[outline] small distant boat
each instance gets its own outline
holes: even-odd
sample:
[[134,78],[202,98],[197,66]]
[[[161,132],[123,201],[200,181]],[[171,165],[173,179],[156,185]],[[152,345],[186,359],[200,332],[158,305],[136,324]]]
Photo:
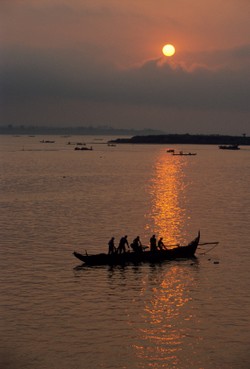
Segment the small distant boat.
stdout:
[[115,147],[116,145],[112,143],[111,143],[106,144],[110,147]]
[[178,152],[180,153],[175,153],[175,151],[172,155],[187,156],[194,156],[198,154],[196,153],[191,153],[193,152],[185,153],[182,151]]
[[55,143],[55,141],[49,140],[41,140],[40,143]]
[[165,250],[150,251],[136,252],[127,252],[120,254],[106,254],[104,253],[89,255],[87,253],[84,255],[77,252],[73,252],[74,256],[88,266],[107,265],[122,265],[144,263],[160,263],[169,260],[182,259],[195,258],[195,253],[197,249],[199,243],[200,237],[200,232],[198,232],[198,236],[186,246],[178,246],[174,248]]
[[70,141],[66,144],[71,145],[76,145],[81,146],[86,145],[86,143],[80,142],[72,142]]
[[235,144],[236,145],[221,145],[220,144],[219,149],[226,150],[240,150],[239,145]]
[[78,151],[76,150],[80,151],[78,150],[85,151],[92,151],[93,150],[92,145],[90,148],[86,147],[77,147],[79,146],[75,147],[74,151],[75,150]]
[[176,151],[173,149],[167,149],[166,152],[169,153],[174,153]]

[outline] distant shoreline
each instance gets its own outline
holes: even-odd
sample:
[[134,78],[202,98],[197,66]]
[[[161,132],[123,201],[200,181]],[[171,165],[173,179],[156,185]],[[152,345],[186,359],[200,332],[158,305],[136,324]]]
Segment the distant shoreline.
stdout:
[[66,136],[82,135],[93,135],[120,136],[124,136],[147,135],[160,135],[165,133],[159,130],[147,129],[118,129],[106,126],[102,126],[94,127],[90,126],[70,127],[50,127],[36,126],[14,125],[8,125],[6,126],[0,126],[0,135],[62,135]]
[[244,135],[240,136],[220,135],[202,135],[180,134],[167,134],[163,135],[157,135],[139,136],[135,136],[131,138],[121,138],[111,141],[119,144],[169,144],[167,145],[176,144],[188,144],[211,145],[237,145],[246,146],[250,145],[250,138]]
[[177,144],[188,144],[211,145],[231,145],[250,146],[250,137],[243,134],[240,136],[213,134],[168,134],[158,130],[148,129],[137,130],[129,129],[117,129],[110,127],[103,126],[97,127],[51,127],[19,126],[9,125],[7,126],[0,126],[0,135],[23,136],[49,135],[56,136],[63,136],[67,137],[74,136],[118,136],[122,136],[122,138],[117,138],[108,142],[119,144],[162,144],[166,145]]

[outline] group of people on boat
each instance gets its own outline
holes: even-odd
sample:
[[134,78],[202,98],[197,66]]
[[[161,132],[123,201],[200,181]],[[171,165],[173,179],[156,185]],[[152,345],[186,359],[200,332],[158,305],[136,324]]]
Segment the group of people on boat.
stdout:
[[[127,252],[126,248],[126,246],[128,250],[132,249],[133,252],[139,253],[143,252],[149,246],[143,246],[142,244],[139,236],[136,237],[131,244],[129,244],[127,235],[121,237],[118,247],[115,247],[115,238],[113,237],[109,240],[108,245],[108,254],[121,254]],[[155,235],[151,235],[153,236],[150,239],[150,251],[154,252],[167,249],[163,242],[163,237],[160,237],[158,241]]]

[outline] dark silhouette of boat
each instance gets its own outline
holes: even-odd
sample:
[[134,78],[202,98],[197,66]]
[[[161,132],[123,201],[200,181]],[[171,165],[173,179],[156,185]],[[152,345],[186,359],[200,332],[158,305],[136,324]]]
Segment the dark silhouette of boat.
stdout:
[[226,150],[240,150],[239,146],[236,144],[234,145],[221,145],[220,144],[219,149]]
[[177,156],[175,155],[184,156],[194,156],[198,154],[194,153],[190,153],[192,152],[185,153],[182,151],[178,152],[180,153],[175,153],[174,151],[172,155]]
[[86,143],[80,142],[74,142],[68,141],[67,145],[72,145],[83,146],[84,145],[85,147]]
[[79,146],[75,147],[74,151],[75,150],[78,151],[76,150],[87,151],[92,151],[93,150],[92,145],[90,148],[83,146],[85,147],[77,147]]
[[44,139],[39,142],[41,143],[55,143],[55,141],[53,140],[44,140]]
[[106,254],[104,253],[89,255],[87,253],[84,255],[77,252],[73,252],[74,256],[88,266],[109,265],[122,265],[144,263],[160,263],[167,260],[169,260],[195,258],[195,253],[197,249],[199,243],[200,237],[200,232],[198,232],[198,236],[186,246],[178,246],[170,249],[164,250],[150,251],[134,252],[128,252],[120,254],[115,253],[113,254]]

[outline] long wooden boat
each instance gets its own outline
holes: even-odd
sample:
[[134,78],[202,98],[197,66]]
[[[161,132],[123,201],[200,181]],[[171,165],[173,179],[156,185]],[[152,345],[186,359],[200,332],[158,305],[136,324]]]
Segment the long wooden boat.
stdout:
[[175,156],[196,156],[197,154],[198,153],[193,153],[191,152],[185,153],[181,151],[178,153],[173,152],[172,155]]
[[124,265],[128,264],[151,263],[159,263],[168,260],[194,258],[199,243],[200,237],[200,232],[198,232],[198,236],[192,241],[188,245],[175,247],[171,249],[163,250],[152,251],[134,252],[128,252],[120,254],[111,254],[109,255],[104,253],[89,255],[86,253],[85,255],[77,252],[73,252],[73,254],[77,259],[81,260],[84,264],[89,266],[106,265]]
[[220,144],[219,149],[226,150],[240,150],[239,145],[235,144],[236,145],[221,145]]

